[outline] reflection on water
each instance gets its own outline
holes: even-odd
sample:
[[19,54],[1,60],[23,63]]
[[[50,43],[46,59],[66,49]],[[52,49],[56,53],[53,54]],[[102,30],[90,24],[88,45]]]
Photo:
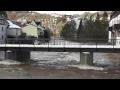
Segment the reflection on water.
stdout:
[[120,58],[119,54],[98,53],[94,53],[94,62],[95,66],[80,66],[80,53],[70,52],[31,52],[31,60],[28,62],[26,62],[22,63],[17,61],[11,60],[1,60],[0,63],[0,78],[120,78]]

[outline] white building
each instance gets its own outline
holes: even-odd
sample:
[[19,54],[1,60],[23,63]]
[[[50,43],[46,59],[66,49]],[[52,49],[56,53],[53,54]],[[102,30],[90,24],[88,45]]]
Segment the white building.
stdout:
[[118,11],[115,12],[115,10],[111,15],[112,16],[110,21],[109,24],[109,43],[115,44],[116,45],[120,45],[120,12],[116,12]]
[[22,31],[21,27],[18,26],[12,23],[11,21],[7,20],[8,24],[8,27],[6,33],[7,37],[11,37],[15,38],[21,36]]
[[6,21],[4,18],[0,18],[0,43],[5,43],[6,35],[6,30],[7,26]]

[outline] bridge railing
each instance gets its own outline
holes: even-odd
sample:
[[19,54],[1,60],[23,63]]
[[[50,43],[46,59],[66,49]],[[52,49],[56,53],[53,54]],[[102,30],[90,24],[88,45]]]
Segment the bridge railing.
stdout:
[[118,40],[114,39],[111,39],[111,43],[108,43],[108,39],[81,39],[83,38],[78,39],[74,39],[70,38],[66,39],[60,38],[46,39],[33,39],[23,38],[25,39],[15,38],[13,39],[12,37],[11,39],[7,39],[5,40],[5,44],[19,44],[19,45],[23,44],[38,45],[97,45],[95,46],[100,45],[109,45],[109,44],[114,46],[115,44],[116,46],[116,42],[119,41],[120,41],[120,39],[116,39]]

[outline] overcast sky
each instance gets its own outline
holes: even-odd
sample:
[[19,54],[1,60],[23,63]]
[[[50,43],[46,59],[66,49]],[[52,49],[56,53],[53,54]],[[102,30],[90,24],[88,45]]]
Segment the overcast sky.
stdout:
[[44,14],[54,14],[52,13],[61,14],[65,14],[69,15],[78,14],[83,14],[85,12],[92,12],[90,13],[99,12],[97,11],[34,11],[36,12]]

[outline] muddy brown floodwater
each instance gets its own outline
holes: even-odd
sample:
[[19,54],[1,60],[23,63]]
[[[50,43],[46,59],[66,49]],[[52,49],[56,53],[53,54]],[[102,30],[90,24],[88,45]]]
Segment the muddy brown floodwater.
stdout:
[[11,60],[1,60],[0,63],[0,78],[3,79],[119,79],[120,77],[120,56],[119,54],[107,53],[94,53],[94,66],[87,66],[81,65],[79,64],[80,60],[80,53],[68,52],[31,52],[31,60],[23,63],[17,61]]

